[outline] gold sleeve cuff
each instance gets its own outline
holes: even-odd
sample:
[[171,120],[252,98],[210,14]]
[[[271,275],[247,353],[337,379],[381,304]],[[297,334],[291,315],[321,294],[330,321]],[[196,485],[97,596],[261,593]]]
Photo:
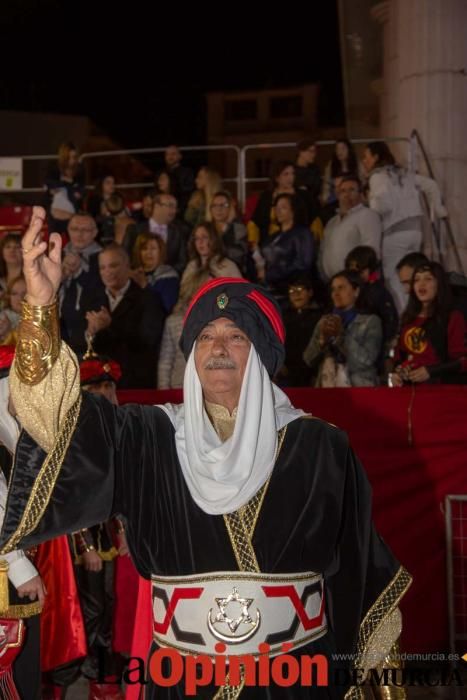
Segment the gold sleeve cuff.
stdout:
[[60,346],[60,338],[58,308],[57,302],[46,306],[31,306],[26,302],[22,302],[22,317],[18,329],[18,340],[16,348],[16,357],[15,366],[16,372],[21,382],[30,386],[38,384],[49,373],[59,354]]

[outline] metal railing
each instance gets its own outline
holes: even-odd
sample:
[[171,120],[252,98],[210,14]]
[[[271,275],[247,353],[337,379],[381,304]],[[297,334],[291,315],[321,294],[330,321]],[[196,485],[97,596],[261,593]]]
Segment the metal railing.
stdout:
[[[465,611],[467,614],[467,555],[462,553],[467,551],[467,495],[446,495],[444,504],[447,562],[447,580],[449,631],[450,650],[452,654],[456,653],[457,642],[467,642],[467,615],[460,614],[464,619],[462,631],[458,631],[456,623],[456,608],[455,601],[457,597],[465,607]],[[456,587],[456,580],[461,587],[460,592]],[[454,546],[454,539],[458,546],[457,553]],[[459,559],[460,567],[456,565],[455,559]],[[463,572],[463,576],[459,576],[459,571]],[[463,590],[462,586],[466,586]]]
[[[183,154],[221,152],[235,154],[234,175],[223,179],[224,183],[233,183],[240,208],[244,210],[247,197],[247,187],[252,184],[269,182],[269,178],[251,176],[247,157],[253,152],[275,151],[290,149],[292,159],[296,154],[297,143],[293,142],[249,144],[242,147],[233,144],[219,145],[181,146],[180,150]],[[428,175],[436,181],[431,163],[419,133],[414,129],[409,137],[400,137],[375,139],[371,137],[371,141],[384,141],[388,143],[402,143],[406,148],[407,168],[413,171],[417,169],[418,158],[421,156]],[[80,160],[84,164],[99,160],[100,164],[105,159],[120,157],[132,158],[137,156],[160,155],[164,153],[166,147],[152,147],[154,148],[123,149],[108,151],[96,151],[82,154]],[[443,236],[442,229],[445,228],[445,236],[452,248],[458,268],[464,274],[463,264],[456,245],[449,218],[430,222],[432,235],[440,260],[443,261],[443,252],[442,248]],[[136,182],[118,182],[118,188],[122,190],[142,190],[154,187],[153,181],[138,181]],[[42,193],[43,185],[1,191],[0,195]],[[56,154],[18,156],[26,163],[56,161]],[[336,140],[323,140],[315,142],[318,147],[333,147]],[[367,143],[369,139],[357,138],[350,141],[357,146]],[[87,189],[94,189],[93,185],[87,184]]]
[[[294,150],[294,157],[296,154],[297,143],[293,142],[284,142],[282,143],[272,143],[250,144],[241,148],[239,177],[242,184],[241,193],[239,200],[240,206],[244,208],[246,200],[246,188],[249,183],[253,183],[270,182],[270,179],[265,177],[247,177],[247,157],[248,153],[254,150],[273,150],[289,148]],[[370,141],[379,141],[389,143],[394,143],[398,142],[406,144],[407,148],[407,162],[409,170],[414,167],[413,147],[410,138],[404,137],[396,137],[384,139],[367,139],[351,139],[351,144],[365,144]],[[315,142],[316,146],[321,147],[333,147],[337,140],[323,140]]]
[[[229,178],[223,178],[223,182],[231,182],[235,183],[237,194],[237,198],[240,199],[241,190],[240,171],[240,154],[241,150],[238,146],[231,144],[224,144],[222,145],[180,146],[179,150],[183,153],[212,152],[226,152],[230,151],[235,153],[237,161],[235,171],[237,176]],[[166,147],[153,147],[155,148],[125,149],[109,151],[99,151],[82,154],[80,158],[81,162],[99,158],[99,159],[123,156],[128,156],[162,154],[166,151]],[[139,183],[118,183],[118,189],[141,189],[154,187],[154,182],[141,182]]]
[[[452,229],[448,215],[445,219],[432,220],[430,219],[432,238],[435,244],[440,261],[444,264],[443,241],[442,229],[445,228],[445,234],[453,252],[459,271],[465,276],[465,272]],[[429,176],[436,182],[436,178],[426,149],[419,133],[416,129],[413,129],[410,136],[412,157],[414,161],[414,169],[416,169],[419,154],[422,156],[424,165]],[[427,211],[429,208],[425,195],[423,195]],[[442,203],[445,204],[442,196]]]

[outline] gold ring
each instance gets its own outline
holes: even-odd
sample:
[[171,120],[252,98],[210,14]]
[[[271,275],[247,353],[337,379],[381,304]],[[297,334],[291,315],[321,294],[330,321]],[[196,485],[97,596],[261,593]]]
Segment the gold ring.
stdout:
[[23,254],[28,253],[32,250],[32,248],[28,249],[22,248],[22,250]]

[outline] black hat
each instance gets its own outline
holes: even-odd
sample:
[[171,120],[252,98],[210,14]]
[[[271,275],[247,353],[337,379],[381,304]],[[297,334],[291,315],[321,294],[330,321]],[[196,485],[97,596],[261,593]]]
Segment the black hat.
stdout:
[[180,341],[180,346],[187,360],[198,335],[207,323],[222,317],[228,318],[244,331],[252,342],[269,374],[273,376],[283,364],[285,355],[284,345],[285,331],[279,306],[271,294],[261,287],[239,278],[217,278],[208,282],[200,288],[191,301],[184,319],[184,325]]

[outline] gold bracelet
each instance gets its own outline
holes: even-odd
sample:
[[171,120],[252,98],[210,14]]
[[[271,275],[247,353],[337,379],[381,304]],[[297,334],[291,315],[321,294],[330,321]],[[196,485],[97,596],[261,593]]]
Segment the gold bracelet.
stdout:
[[54,364],[59,354],[60,344],[60,337],[58,307],[57,302],[44,306],[32,306],[22,301],[22,317],[18,329],[18,340],[16,348],[15,369],[21,382],[28,385],[34,385],[43,380]]

